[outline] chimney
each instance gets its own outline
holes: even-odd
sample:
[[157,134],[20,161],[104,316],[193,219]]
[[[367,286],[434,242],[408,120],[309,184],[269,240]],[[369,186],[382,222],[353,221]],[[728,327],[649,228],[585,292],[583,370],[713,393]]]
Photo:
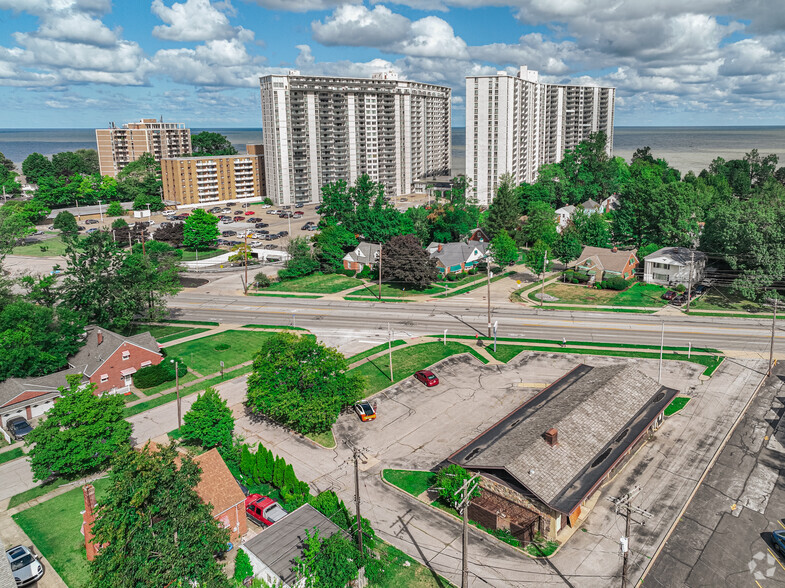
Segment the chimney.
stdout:
[[558,445],[558,432],[556,428],[551,428],[544,433],[543,436],[546,442],[552,447]]
[[97,333],[97,343],[98,345],[102,344],[103,339],[103,335],[101,330],[98,330]]
[[94,536],[92,532],[92,527],[95,520],[95,516],[94,512],[97,506],[94,487],[89,484],[83,486],[83,491],[85,506],[85,510],[83,513],[83,520],[82,531],[84,535],[86,554],[88,561],[92,561],[97,554],[98,549],[94,542]]
[[438,246],[438,252],[441,252],[443,248],[443,246],[444,245],[440,244]]
[[618,248],[615,246],[611,249],[612,253],[616,253],[618,252]]

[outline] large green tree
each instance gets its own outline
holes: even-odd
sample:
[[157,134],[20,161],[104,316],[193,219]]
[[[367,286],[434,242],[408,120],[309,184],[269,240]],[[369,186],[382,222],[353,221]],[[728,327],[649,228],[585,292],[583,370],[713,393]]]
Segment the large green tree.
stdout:
[[147,446],[138,451],[128,450],[113,460],[109,488],[100,503],[93,529],[96,543],[102,546],[98,555],[90,566],[90,586],[94,588],[106,587],[127,588],[198,585],[219,588],[229,588],[230,584],[215,556],[226,550],[229,533],[212,515],[210,505],[204,503],[194,489],[201,478],[201,470],[189,455],[178,453],[173,446],[161,446],[155,451]]
[[[542,241],[536,241],[526,254],[525,261],[526,266],[536,275],[540,275],[545,271],[550,268],[552,261],[552,255],[549,246]],[[547,259],[547,266],[545,265]]]
[[292,279],[309,275],[313,273],[319,269],[319,262],[314,255],[308,242],[305,237],[297,237],[291,240],[287,246],[288,258],[283,269],[279,270],[278,275],[281,280]]
[[273,335],[265,341],[253,360],[253,372],[248,378],[248,406],[253,412],[264,415],[301,433],[323,432],[330,428],[343,408],[361,398],[364,382],[360,377],[346,372],[347,365],[344,356],[334,349],[317,342],[313,337],[281,332]]
[[197,249],[214,246],[220,234],[218,227],[219,218],[205,211],[205,210],[196,208],[188,217],[185,222],[183,230],[183,245],[188,248]]
[[78,234],[78,225],[76,219],[73,214],[67,211],[61,211],[56,217],[53,223],[53,228],[57,230],[61,231],[62,235],[68,238],[72,238]]
[[550,245],[554,243],[558,237],[556,215],[554,209],[544,201],[532,201],[529,205],[526,220],[522,226],[520,232],[520,240],[524,243],[531,244],[537,241],[542,241]]
[[515,189],[512,176],[508,174],[500,176],[500,183],[489,209],[486,225],[492,237],[504,229],[509,235],[515,235],[519,226],[522,212],[519,206],[519,199]]
[[491,256],[496,263],[504,267],[513,264],[518,258],[518,248],[514,239],[503,229],[495,235],[491,241],[489,251]]
[[126,165],[118,174],[118,196],[121,201],[134,201],[134,210],[146,210],[149,203],[152,211],[164,209],[162,198],[162,184],[160,178],[160,165],[150,153],[144,153],[136,160]]
[[22,165],[22,171],[29,182],[37,184],[41,178],[54,176],[54,169],[50,160],[40,153],[34,152],[26,157]]
[[227,137],[219,133],[203,131],[197,134],[192,135],[191,139],[193,152],[193,156],[203,156],[232,155],[237,154],[237,151]]
[[574,229],[567,227],[562,232],[554,243],[552,251],[554,258],[559,260],[566,266],[571,262],[579,257],[583,249],[580,238]]
[[423,248],[416,236],[410,234],[395,236],[382,246],[381,272],[383,281],[388,282],[400,283],[421,289],[425,288],[438,278],[438,272],[436,263]]
[[354,234],[347,230],[344,226],[335,224],[333,221],[325,221],[324,225],[321,229],[320,233],[314,237],[315,249],[316,257],[323,272],[334,272],[343,268],[343,256],[358,245],[358,241]]
[[206,448],[218,447],[231,448],[234,428],[234,418],[226,400],[222,398],[214,388],[208,387],[203,394],[199,394],[190,409],[183,417],[183,424],[180,429],[181,438],[187,443],[194,443]]
[[52,476],[63,477],[79,476],[106,468],[112,457],[130,446],[131,425],[124,418],[124,398],[117,395],[96,396],[94,383],[82,387],[80,375],[69,377],[69,386],[59,388],[61,396],[40,422],[24,439],[29,449],[30,466],[36,481],[45,480]]
[[593,213],[586,213],[583,209],[579,208],[571,216],[571,221],[577,235],[583,245],[604,248],[610,247],[611,243],[611,233],[609,224],[605,217],[597,212]]

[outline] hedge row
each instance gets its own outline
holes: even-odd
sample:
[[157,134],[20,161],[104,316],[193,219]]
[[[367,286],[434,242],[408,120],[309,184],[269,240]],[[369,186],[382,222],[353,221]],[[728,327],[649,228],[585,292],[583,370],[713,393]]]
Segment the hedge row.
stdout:
[[[175,365],[168,360],[171,358],[164,358],[161,363],[142,368],[133,375],[133,382],[136,387],[140,389],[152,388],[165,382],[174,381],[176,378],[175,369]],[[187,366],[181,361],[177,360],[179,376],[182,377],[187,374]]]

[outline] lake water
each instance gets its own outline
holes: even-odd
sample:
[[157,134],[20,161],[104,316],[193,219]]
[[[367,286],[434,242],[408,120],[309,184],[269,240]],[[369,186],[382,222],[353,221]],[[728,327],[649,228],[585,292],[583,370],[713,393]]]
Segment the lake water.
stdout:
[[[761,154],[775,153],[780,157],[780,165],[785,165],[785,127],[616,127],[614,135],[614,154],[629,160],[636,149],[649,145],[655,157],[663,158],[683,173],[692,170],[697,173],[708,167],[713,159],[720,156],[726,159],[737,159],[756,147]],[[0,129],[0,151],[20,167],[22,162],[30,153],[38,152],[48,156],[63,151],[71,151],[82,148],[95,148],[95,129]],[[245,144],[262,142],[262,131],[258,128],[192,128],[193,134],[206,130],[226,135],[240,153],[245,153]],[[465,165],[465,128],[453,128],[453,143],[452,147],[453,173],[462,173]]]

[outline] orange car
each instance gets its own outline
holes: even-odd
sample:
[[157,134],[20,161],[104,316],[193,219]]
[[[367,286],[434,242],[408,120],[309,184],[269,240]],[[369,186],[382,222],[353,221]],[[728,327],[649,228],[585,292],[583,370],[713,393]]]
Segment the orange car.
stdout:
[[374,407],[370,403],[366,402],[357,403],[354,407],[355,411],[363,422],[368,421],[375,420],[377,415]]

